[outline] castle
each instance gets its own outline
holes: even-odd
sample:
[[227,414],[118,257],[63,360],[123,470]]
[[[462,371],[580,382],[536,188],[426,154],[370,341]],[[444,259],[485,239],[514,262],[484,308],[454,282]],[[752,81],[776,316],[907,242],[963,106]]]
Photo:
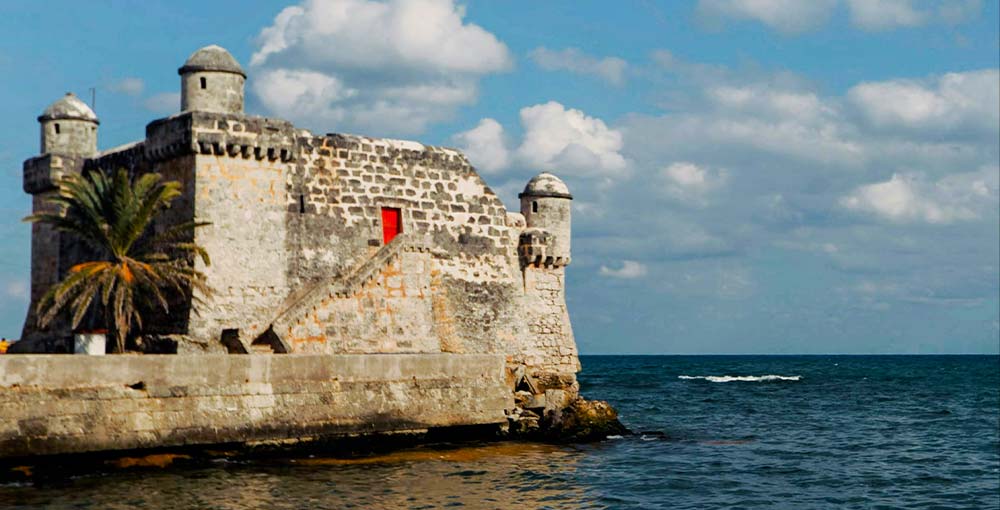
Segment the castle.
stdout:
[[[214,294],[197,303],[191,296],[143,331],[144,339],[178,354],[478,354],[503,355],[510,372],[528,376],[533,393],[556,388],[575,393],[579,360],[565,301],[565,270],[571,259],[571,193],[559,178],[544,172],[529,181],[520,196],[520,212],[509,212],[459,151],[412,142],[341,134],[315,135],[284,120],[244,114],[245,71],[225,49],[211,45],[194,52],[178,71],[181,79],[181,112],[148,123],[143,140],[101,152],[97,151],[99,119],[83,101],[68,93],[41,114],[41,154],[24,162],[24,191],[32,195],[35,214],[45,209],[61,175],[125,168],[134,173],[155,172],[183,184],[183,194],[153,227],[159,230],[187,220],[211,222],[193,233],[193,240],[208,251],[212,264],[201,267]],[[77,242],[43,224],[32,225],[31,303],[19,348],[42,353],[65,349],[72,332],[64,321],[39,330],[33,313],[37,301],[83,256]]]

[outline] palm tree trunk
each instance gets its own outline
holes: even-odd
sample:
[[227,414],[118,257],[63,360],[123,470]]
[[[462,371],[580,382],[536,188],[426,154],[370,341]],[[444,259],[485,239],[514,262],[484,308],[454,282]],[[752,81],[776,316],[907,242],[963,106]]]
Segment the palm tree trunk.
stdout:
[[111,354],[120,354],[124,353],[125,347],[125,331],[118,327],[118,323],[114,311],[113,306],[110,305],[105,307],[104,314],[104,321],[106,325],[108,333],[108,340],[112,341],[111,348]]

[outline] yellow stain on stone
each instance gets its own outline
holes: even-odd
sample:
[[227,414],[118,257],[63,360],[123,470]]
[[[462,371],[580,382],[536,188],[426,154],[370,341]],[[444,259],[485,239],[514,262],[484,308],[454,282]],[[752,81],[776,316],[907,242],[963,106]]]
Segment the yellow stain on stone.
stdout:
[[141,457],[122,457],[108,462],[118,468],[145,467],[151,467],[164,468],[172,465],[175,460],[180,459],[190,459],[190,455],[178,454],[162,453],[164,454],[153,454]]

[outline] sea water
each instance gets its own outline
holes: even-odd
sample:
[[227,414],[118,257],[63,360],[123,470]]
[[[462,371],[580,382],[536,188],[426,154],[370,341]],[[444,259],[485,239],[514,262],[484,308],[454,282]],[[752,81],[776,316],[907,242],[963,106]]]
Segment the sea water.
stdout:
[[584,356],[580,387],[587,397],[611,401],[634,434],[593,444],[562,446],[512,442],[471,445],[434,445],[352,460],[305,455],[248,462],[219,461],[208,465],[136,470],[99,469],[90,474],[0,486],[0,508],[166,509],[171,508],[253,509],[346,508],[425,509],[438,508],[565,509],[856,508],[940,508],[983,509],[1000,508],[1000,356]]

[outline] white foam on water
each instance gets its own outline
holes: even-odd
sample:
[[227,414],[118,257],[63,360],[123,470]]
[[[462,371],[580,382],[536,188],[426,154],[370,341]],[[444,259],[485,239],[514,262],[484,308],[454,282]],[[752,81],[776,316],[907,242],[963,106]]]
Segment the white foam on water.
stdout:
[[769,374],[760,376],[732,376],[728,375],[722,376],[694,376],[682,375],[678,376],[679,379],[688,380],[694,380],[698,379],[705,380],[712,382],[722,383],[727,382],[758,382],[781,381],[797,381],[801,380],[802,376],[796,375],[792,376],[774,375]]

